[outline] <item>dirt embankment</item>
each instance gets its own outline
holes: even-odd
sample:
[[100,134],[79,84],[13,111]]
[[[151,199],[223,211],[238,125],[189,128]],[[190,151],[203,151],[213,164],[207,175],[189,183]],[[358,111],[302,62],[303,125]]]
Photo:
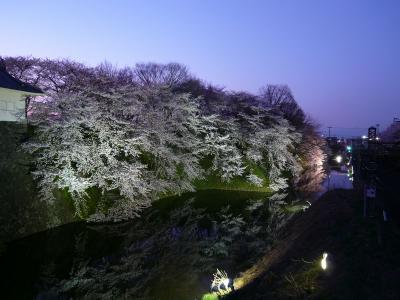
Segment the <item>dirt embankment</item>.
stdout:
[[[275,245],[272,250],[256,264],[235,280],[235,286],[241,287],[227,299],[400,299],[400,287],[397,282],[400,277],[400,263],[397,258],[400,252],[400,230],[393,222],[383,223],[379,217],[365,219],[362,215],[362,198],[356,191],[348,190],[334,190],[325,194],[305,212],[299,215],[288,224],[280,240]],[[328,252],[328,267],[324,272],[320,265],[320,261],[324,252]]]

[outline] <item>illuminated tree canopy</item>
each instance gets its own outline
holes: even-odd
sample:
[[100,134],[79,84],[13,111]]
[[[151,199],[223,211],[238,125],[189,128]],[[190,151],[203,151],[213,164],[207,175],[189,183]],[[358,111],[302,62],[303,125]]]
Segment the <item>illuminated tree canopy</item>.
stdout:
[[106,64],[93,68],[67,60],[53,60],[19,57],[5,59],[8,71],[22,80],[35,84],[46,91],[46,96],[30,104],[30,122],[34,129],[34,133],[24,146],[34,157],[34,173],[43,201],[53,202],[57,190],[67,194],[79,218],[97,221],[113,220],[117,221],[135,217],[154,200],[162,196],[196,190],[195,181],[206,180],[211,173],[223,183],[238,179],[256,188],[265,187],[272,191],[291,189],[307,194],[316,191],[324,176],[323,164],[324,158],[323,143],[312,123],[308,121],[286,86],[266,86],[259,95],[230,92],[205,84],[191,75],[185,67],[178,64],[141,64],[131,68],[118,69]]

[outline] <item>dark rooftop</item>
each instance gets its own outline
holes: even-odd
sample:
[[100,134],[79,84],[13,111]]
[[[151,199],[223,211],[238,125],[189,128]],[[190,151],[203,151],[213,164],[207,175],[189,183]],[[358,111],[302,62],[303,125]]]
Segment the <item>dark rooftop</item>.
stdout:
[[33,86],[27,83],[25,83],[11,76],[7,71],[2,61],[0,59],[0,88],[4,88],[21,91],[29,93],[41,94],[43,93],[40,89]]

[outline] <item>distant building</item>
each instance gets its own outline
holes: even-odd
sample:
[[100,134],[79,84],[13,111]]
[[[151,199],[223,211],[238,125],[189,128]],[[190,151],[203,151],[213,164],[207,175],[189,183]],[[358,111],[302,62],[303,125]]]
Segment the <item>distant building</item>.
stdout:
[[43,95],[43,92],[39,89],[29,84],[23,82],[11,76],[7,71],[2,61],[0,59],[0,121],[18,122],[24,120],[26,116],[27,97]]
[[382,135],[381,135],[384,142],[396,143],[400,142],[400,119],[398,118],[394,118],[392,123],[387,129],[382,132]]
[[375,141],[377,136],[377,128],[375,127],[369,127],[368,130],[368,140],[373,141]]

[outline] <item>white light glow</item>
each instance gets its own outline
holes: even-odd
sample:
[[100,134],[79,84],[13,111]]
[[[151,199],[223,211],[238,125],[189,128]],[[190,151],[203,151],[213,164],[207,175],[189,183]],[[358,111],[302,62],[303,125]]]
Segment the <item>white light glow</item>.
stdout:
[[226,272],[225,271],[221,271],[217,269],[217,272],[212,276],[214,277],[212,282],[211,287],[212,292],[217,294],[218,295],[225,295],[231,292],[232,290],[232,285],[230,285],[230,280]]
[[367,136],[363,135],[362,138],[363,139],[367,139]]
[[335,159],[337,163],[341,163],[343,159],[341,155],[339,155],[335,157]]
[[323,253],[323,257],[321,261],[321,268],[324,270],[328,269],[327,268],[327,260],[326,260],[328,256],[328,255],[327,253]]
[[223,280],[223,284],[224,284],[227,289],[229,285],[229,279],[227,278]]

